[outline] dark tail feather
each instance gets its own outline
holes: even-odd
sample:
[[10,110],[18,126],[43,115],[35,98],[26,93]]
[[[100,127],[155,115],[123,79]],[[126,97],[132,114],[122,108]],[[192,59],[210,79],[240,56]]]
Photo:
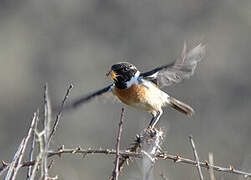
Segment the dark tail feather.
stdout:
[[194,110],[188,105],[187,105],[184,103],[172,97],[170,97],[168,98],[170,106],[179,111],[189,116],[191,116],[194,112]]

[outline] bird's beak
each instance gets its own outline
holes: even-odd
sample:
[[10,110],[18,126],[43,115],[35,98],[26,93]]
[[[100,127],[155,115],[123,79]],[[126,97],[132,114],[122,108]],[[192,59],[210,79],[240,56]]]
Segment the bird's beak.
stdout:
[[116,80],[117,76],[117,74],[113,71],[112,70],[110,71],[106,74],[106,76],[110,76],[113,80]]

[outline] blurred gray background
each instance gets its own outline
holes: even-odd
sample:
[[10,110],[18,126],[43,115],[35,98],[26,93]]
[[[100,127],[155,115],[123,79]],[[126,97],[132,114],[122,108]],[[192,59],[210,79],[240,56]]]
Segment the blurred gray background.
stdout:
[[[117,0],[25,0],[21,1],[7,0],[0,0],[0,7],[0,122],[0,159],[8,161],[13,155],[22,138],[25,134],[34,111],[43,104],[43,84],[48,81],[50,94],[53,105],[60,104],[67,87],[72,82],[75,86],[69,98],[72,99],[103,87],[111,82],[105,75],[113,63],[125,60],[135,64],[142,71],[170,62],[180,56],[184,41],[188,42],[188,47],[193,47],[202,40],[207,43],[207,53],[205,59],[199,65],[194,76],[190,79],[164,90],[173,96],[189,104],[196,110],[196,114],[189,119],[182,114],[168,108],[164,110],[160,125],[166,132],[164,147],[171,153],[193,158],[193,154],[188,139],[188,135],[192,134],[196,143],[200,159],[208,159],[208,153],[212,151],[216,163],[223,166],[231,165],[251,172],[251,108],[251,62],[250,58],[251,42],[251,0],[245,0],[210,0]],[[53,148],[63,144],[67,147],[94,147],[113,148],[115,144],[118,125],[122,105],[110,102],[102,103],[94,101],[71,113],[64,114],[53,142]],[[114,159],[103,155],[89,156],[84,159],[75,156],[67,155],[60,159],[56,158],[56,164],[50,171],[51,176],[58,175],[62,180],[97,179],[107,179],[111,173]],[[143,129],[151,117],[148,113],[126,107],[126,113],[121,145],[122,150],[132,142],[133,137]],[[175,164],[170,161],[157,161],[154,172],[156,180],[160,178],[159,174],[163,171],[170,180],[187,179],[198,179],[197,170],[191,166]],[[140,162],[125,168],[121,180],[136,179],[141,179]],[[221,173],[216,173],[218,179],[243,179],[237,176]],[[207,171],[203,171],[206,177]]]

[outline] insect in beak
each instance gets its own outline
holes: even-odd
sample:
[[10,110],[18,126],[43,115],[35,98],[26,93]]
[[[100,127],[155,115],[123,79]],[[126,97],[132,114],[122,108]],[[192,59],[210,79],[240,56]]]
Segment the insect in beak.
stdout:
[[107,73],[106,74],[107,77],[110,75],[111,71],[110,71]]
[[108,76],[112,76],[110,77],[114,80],[116,80],[117,75],[118,76],[115,72],[111,70],[112,71],[110,71],[105,75]]

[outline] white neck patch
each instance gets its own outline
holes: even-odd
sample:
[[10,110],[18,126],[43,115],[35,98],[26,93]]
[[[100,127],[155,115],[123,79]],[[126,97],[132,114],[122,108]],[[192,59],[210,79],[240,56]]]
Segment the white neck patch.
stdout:
[[131,85],[135,83],[136,84],[138,84],[138,78],[140,74],[140,73],[141,72],[137,71],[134,76],[134,77],[131,78],[130,81],[126,82],[126,86],[127,88],[131,87]]

